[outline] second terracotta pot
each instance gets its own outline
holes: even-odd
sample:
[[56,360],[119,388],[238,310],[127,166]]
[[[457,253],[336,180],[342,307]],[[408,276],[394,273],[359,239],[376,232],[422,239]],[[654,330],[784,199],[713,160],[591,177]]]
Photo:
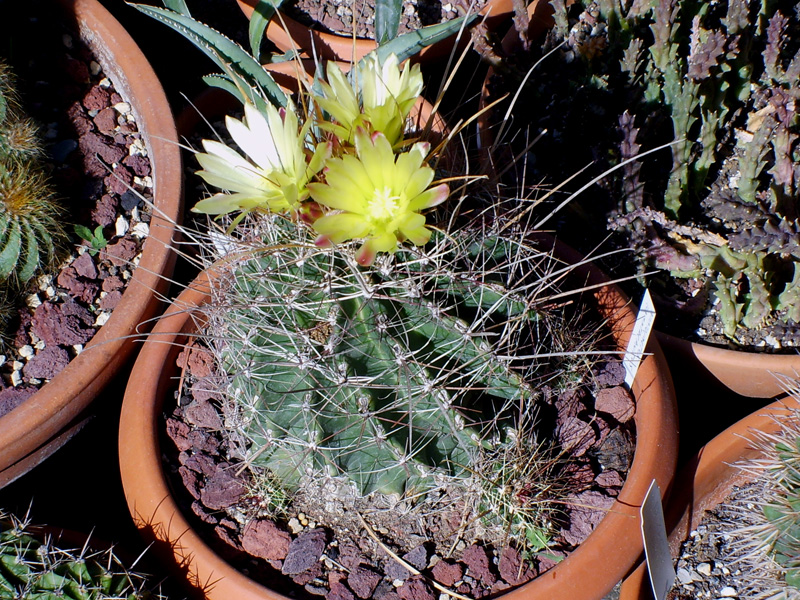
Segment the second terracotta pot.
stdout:
[[130,102],[151,162],[154,188],[154,206],[149,235],[144,244],[140,263],[111,317],[80,354],[63,370],[26,401],[0,419],[0,487],[13,481],[34,467],[62,446],[84,426],[89,405],[136,349],[134,338],[146,330],[148,322],[161,309],[161,299],[167,288],[176,257],[171,248],[176,222],[182,213],[182,169],[177,135],[168,102],[158,79],[137,45],[118,21],[96,0],[61,0],[65,19],[75,27],[80,38],[91,50],[120,94]]
[[[795,398],[787,397],[758,410],[726,429],[703,447],[697,455],[690,460],[677,477],[671,498],[665,510],[670,552],[675,559],[683,543],[700,523],[705,512],[713,509],[727,499],[733,488],[752,480],[752,475],[734,465],[739,462],[757,458],[762,454],[751,441],[755,432],[774,433],[780,430],[779,419],[794,410],[800,409],[800,404]],[[640,564],[622,584],[620,600],[650,600],[652,596],[648,572],[644,564]]]

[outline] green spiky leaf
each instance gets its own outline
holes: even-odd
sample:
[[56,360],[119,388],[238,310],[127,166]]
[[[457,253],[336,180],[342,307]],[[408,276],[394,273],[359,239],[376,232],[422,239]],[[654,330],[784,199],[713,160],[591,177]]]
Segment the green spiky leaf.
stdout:
[[403,34],[380,46],[375,51],[381,63],[392,53],[396,55],[401,62],[417,54],[424,48],[443,40],[455,34],[464,26],[473,23],[479,15],[471,15],[467,17],[460,17],[444,23],[425,27]]
[[287,102],[286,96],[271,76],[254,57],[249,54],[239,45],[215,30],[185,15],[165,9],[139,4],[130,4],[136,9],[170,27],[191,41],[220,67],[228,76],[245,84],[247,89],[260,90],[273,103],[279,106],[285,106]]
[[397,37],[403,8],[403,0],[376,0],[375,7],[375,19],[374,23],[375,31],[375,38],[379,45],[386,43]]

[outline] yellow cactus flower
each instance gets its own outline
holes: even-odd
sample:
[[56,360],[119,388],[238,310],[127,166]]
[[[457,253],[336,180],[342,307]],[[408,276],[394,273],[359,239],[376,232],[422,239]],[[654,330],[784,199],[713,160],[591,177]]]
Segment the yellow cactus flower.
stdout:
[[312,227],[320,234],[317,244],[340,243],[355,238],[367,238],[357,253],[356,260],[363,265],[370,265],[378,252],[395,252],[398,244],[408,239],[417,246],[428,242],[432,232],[426,225],[426,219],[419,211],[438,205],[448,197],[449,189],[445,183],[429,188],[434,176],[434,170],[424,163],[430,145],[423,142],[415,143],[410,150],[395,155],[387,137],[380,132],[372,134],[360,127],[355,133],[356,156],[347,155],[327,161],[324,183],[309,183],[308,188],[312,198],[320,204],[337,211],[319,218]]
[[226,126],[233,140],[247,157],[218,141],[202,140],[204,151],[195,154],[202,168],[198,173],[208,184],[231,193],[218,193],[197,203],[193,211],[215,215],[238,211],[248,212],[256,209],[283,212],[297,208],[302,201],[308,197],[307,183],[322,167],[325,160],[330,154],[330,145],[324,143],[317,146],[310,160],[307,156],[306,140],[310,122],[300,129],[297,116],[290,105],[284,112],[268,104],[264,112],[249,102],[244,105],[244,118],[240,120],[226,116]]
[[[332,117],[333,123],[322,125],[333,133],[340,139],[354,144],[355,130],[361,127],[373,132],[380,131],[394,145],[402,139],[406,120],[422,90],[423,80],[419,65],[405,65],[401,72],[397,56],[391,53],[381,65],[376,55],[371,55],[358,64],[358,83],[352,85],[334,62],[328,63],[327,74],[328,83],[321,82],[322,96],[315,95],[318,105]],[[360,98],[354,86],[360,86]]]

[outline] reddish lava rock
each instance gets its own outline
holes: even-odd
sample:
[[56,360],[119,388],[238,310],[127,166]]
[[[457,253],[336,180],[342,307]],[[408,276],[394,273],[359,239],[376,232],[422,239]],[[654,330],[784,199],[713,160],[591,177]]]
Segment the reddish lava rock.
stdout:
[[532,579],[535,575],[523,561],[518,551],[514,548],[507,546],[502,552],[499,560],[498,567],[500,575],[505,582],[513,586],[519,585]]
[[584,541],[603,518],[610,507],[614,502],[613,498],[597,491],[585,491],[571,497],[566,501],[572,506],[569,528],[561,531],[562,535],[567,542],[576,546]]
[[417,576],[416,576],[406,581],[397,589],[397,593],[401,600],[436,600],[428,585],[423,580]]
[[58,346],[47,346],[37,354],[23,367],[23,376],[43,380],[51,379],[70,363],[70,359],[69,354],[65,349]]
[[100,132],[104,134],[112,134],[117,125],[116,111],[110,107],[106,107],[99,111],[95,116],[93,120],[95,125]]
[[482,546],[473,544],[464,551],[461,562],[467,566],[470,576],[481,581],[487,585],[492,585],[496,580],[495,575],[490,571],[489,560],[485,550]]
[[453,586],[456,582],[460,580],[463,575],[463,569],[459,564],[450,562],[443,559],[436,563],[432,570],[432,575],[438,582],[447,587]]
[[596,435],[594,430],[591,425],[579,417],[575,416],[568,416],[563,418],[559,415],[557,430],[557,436],[562,447],[566,451],[570,452],[576,457],[582,456],[596,442]]
[[370,569],[363,567],[357,567],[350,572],[346,582],[352,590],[359,598],[366,599],[371,597],[382,577]]
[[253,519],[246,525],[241,538],[241,544],[245,551],[252,555],[268,560],[284,560],[287,556],[291,542],[291,535],[276,525],[273,521],[266,519]]
[[137,255],[137,245],[135,241],[126,237],[113,244],[108,245],[105,249],[105,255],[113,265],[118,267],[128,265],[131,260]]
[[320,528],[300,533],[291,543],[281,572],[287,575],[296,575],[304,572],[310,569],[317,564],[323,552],[326,541],[326,535],[324,530]]
[[635,405],[630,395],[626,389],[618,385],[617,387],[607,388],[599,390],[596,396],[595,406],[597,410],[612,415],[619,423],[624,423],[630,420],[635,414]]
[[219,468],[216,473],[207,479],[205,486],[201,492],[201,498],[205,506],[212,509],[221,509],[229,507],[237,503],[246,492],[246,489],[242,482],[232,474],[226,468]]
[[185,417],[188,422],[193,425],[214,430],[218,430],[222,428],[223,423],[219,415],[212,405],[207,401],[202,401],[196,400],[185,407],[184,412]]
[[31,386],[18,386],[16,387],[10,387],[0,390],[0,417],[10,412],[35,393],[37,389]]
[[98,85],[93,85],[83,98],[83,105],[89,110],[101,110],[109,105],[110,92],[104,88],[103,88]]
[[95,330],[90,327],[94,320],[90,312],[69,297],[61,304],[44,303],[37,307],[34,313],[32,324],[32,330],[40,339],[44,340],[46,345],[73,345],[86,343],[93,335]]
[[337,572],[331,572],[328,579],[329,583],[329,590],[330,590],[326,596],[326,600],[355,600],[355,596],[342,581],[345,577],[344,574]]

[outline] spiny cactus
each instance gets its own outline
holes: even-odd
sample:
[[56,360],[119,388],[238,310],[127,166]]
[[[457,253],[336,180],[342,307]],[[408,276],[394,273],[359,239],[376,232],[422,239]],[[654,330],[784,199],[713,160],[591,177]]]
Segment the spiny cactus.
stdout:
[[86,548],[75,550],[62,549],[55,546],[48,536],[33,535],[29,530],[29,524],[0,512],[0,600],[54,600],[59,599],[80,600],[144,600],[161,598],[160,594],[151,592],[143,576],[129,571],[119,561],[112,550],[96,551]]
[[[800,600],[800,412],[797,408],[780,409],[782,414],[773,416],[777,426],[772,433],[756,431],[749,435],[752,446],[760,451],[758,457],[739,462],[734,465],[748,473],[749,483],[739,492],[734,500],[726,503],[734,516],[724,559],[731,562],[735,561],[742,573],[742,584],[739,590],[740,596],[758,600],[772,598]],[[789,385],[795,398],[800,398],[800,390],[795,382]]]
[[55,248],[63,239],[64,234],[57,217],[60,212],[52,190],[40,162],[42,152],[35,125],[22,114],[14,86],[14,80],[7,66],[0,64],[0,281],[8,280],[24,283],[31,279],[43,265],[50,264],[55,257]]
[[[412,497],[448,483],[468,487],[467,481],[486,483],[482,504],[505,507],[505,512],[489,515],[517,536],[530,536],[538,502],[531,490],[538,484],[525,478],[537,463],[534,427],[536,393],[530,384],[537,370],[536,355],[549,333],[535,306],[548,282],[541,269],[547,258],[522,240],[490,231],[468,228],[448,236],[435,233],[429,248],[401,248],[365,268],[358,265],[354,242],[329,250],[315,247],[313,229],[275,214],[254,220],[250,233],[256,244],[243,243],[241,255],[228,255],[231,265],[212,303],[207,334],[214,341],[219,364],[230,379],[227,390],[237,409],[237,430],[242,436],[242,452],[248,463],[268,469],[288,498],[303,485],[337,477],[351,484],[359,497],[375,493]],[[533,536],[543,546],[548,534],[538,533]]]

